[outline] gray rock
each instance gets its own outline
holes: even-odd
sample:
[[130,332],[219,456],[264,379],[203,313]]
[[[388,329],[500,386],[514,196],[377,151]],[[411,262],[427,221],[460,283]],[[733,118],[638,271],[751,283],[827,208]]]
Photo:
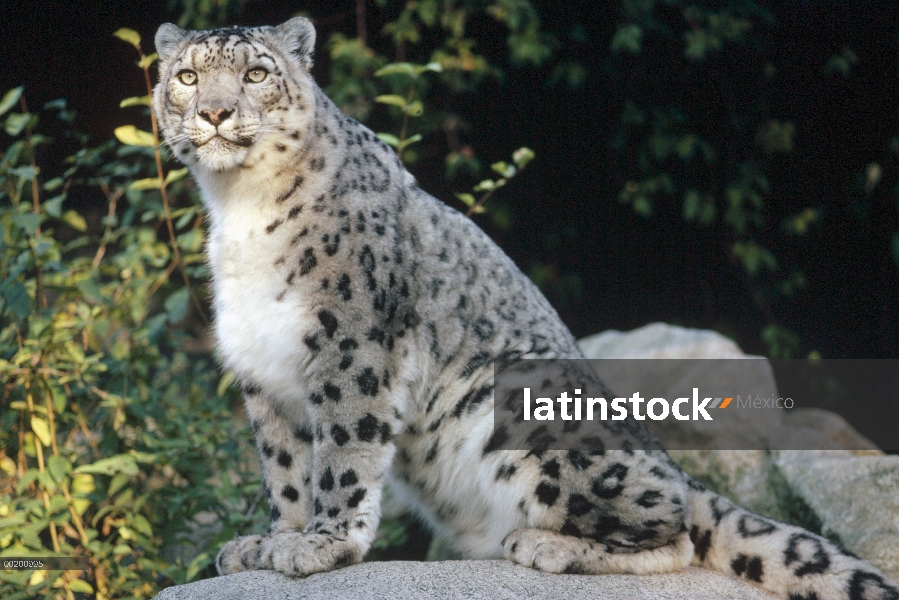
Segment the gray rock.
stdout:
[[856,456],[846,451],[816,453],[811,460],[808,452],[792,451],[778,451],[773,461],[794,495],[803,501],[819,520],[822,535],[840,540],[847,548],[871,562],[894,580],[899,580],[899,456]]
[[348,600],[475,599],[496,600],[598,598],[606,600],[666,599],[671,600],[771,600],[775,597],[760,589],[718,573],[697,568],[688,568],[684,572],[649,576],[625,575],[562,575],[548,574],[503,561],[450,561],[429,563],[411,562],[364,563],[328,573],[317,574],[301,580],[289,578],[271,571],[247,572],[168,588],[156,596],[156,600]]
[[625,332],[610,330],[581,339],[578,343],[583,353],[589,358],[735,358],[747,356],[733,341],[713,331],[705,330],[689,329],[657,322],[646,325],[633,331]]

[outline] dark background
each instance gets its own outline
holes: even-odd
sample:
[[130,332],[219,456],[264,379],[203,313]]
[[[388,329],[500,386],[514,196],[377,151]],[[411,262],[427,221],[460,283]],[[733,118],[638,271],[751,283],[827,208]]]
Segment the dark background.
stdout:
[[[481,216],[479,221],[526,272],[535,261],[551,266],[557,277],[573,276],[579,284],[577,293],[545,289],[576,337],[611,329],[631,329],[653,321],[716,329],[732,337],[748,352],[768,353],[759,331],[773,320],[797,334],[803,354],[814,349],[826,358],[899,358],[899,268],[890,255],[890,238],[899,228],[896,186],[899,170],[889,142],[899,134],[899,5],[886,2],[789,1],[763,3],[775,19],[761,31],[769,40],[766,59],[775,67],[768,109],[772,117],[795,124],[794,151],[769,169],[775,189],[766,200],[770,210],[819,202],[824,217],[802,244],[770,238],[780,263],[800,268],[809,282],[803,290],[762,310],[753,302],[751,282],[716,229],[685,225],[678,209],[661,208],[648,220],[615,200],[628,174],[609,149],[628,90],[621,76],[628,64],[610,63],[609,47],[620,15],[620,4],[576,0],[536,2],[544,28],[562,38],[576,25],[586,31],[586,43],[561,49],[585,68],[588,76],[581,87],[547,86],[548,68],[512,66],[505,55],[505,30],[488,22],[471,24],[480,51],[505,70],[504,80],[490,80],[456,107],[471,124],[467,139],[485,164],[507,157],[523,144],[535,149],[538,159],[500,193],[512,209],[512,228],[502,232]],[[145,52],[152,52],[152,36],[160,23],[176,19],[163,1],[15,2],[0,3],[0,93],[23,83],[32,108],[62,96],[79,112],[78,125],[98,142],[111,138],[114,127],[133,122],[134,115],[117,107],[122,98],[146,93],[132,50],[111,34],[126,26],[141,33]],[[698,75],[643,59],[657,94],[675,94],[689,116],[716,120],[726,92],[754,86],[754,81],[736,81],[743,56],[736,50]],[[312,17],[319,31],[315,78],[327,84],[328,58],[321,45],[332,30],[355,36],[354,0],[250,3],[235,24],[275,24],[302,10]],[[461,207],[452,194],[465,188],[443,177],[442,157],[425,157],[410,168],[428,190],[450,204]],[[368,17],[369,44],[386,52],[390,42],[379,34],[382,24],[397,15],[371,5]],[[859,58],[847,77],[822,73],[824,63],[848,46]],[[870,195],[861,190],[865,167],[873,161],[883,166],[883,178]],[[87,214],[106,210],[102,197],[72,194],[72,205]]]

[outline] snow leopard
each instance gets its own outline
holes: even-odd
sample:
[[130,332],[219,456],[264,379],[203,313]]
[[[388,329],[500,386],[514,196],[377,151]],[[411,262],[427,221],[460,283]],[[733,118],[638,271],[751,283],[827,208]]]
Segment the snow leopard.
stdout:
[[[188,167],[202,195],[209,226],[207,241],[217,347],[224,364],[239,380],[261,461],[270,514],[268,533],[235,538],[222,547],[215,562],[221,575],[264,568],[299,577],[361,562],[377,532],[385,482],[465,558],[500,558],[554,574],[666,573],[697,564],[724,572],[792,600],[899,599],[899,588],[877,569],[827,539],[744,510],[683,473],[661,447],[609,449],[586,438],[581,449],[501,450],[494,426],[494,362],[518,359],[582,359],[574,338],[541,292],[473,221],[422,190],[391,148],[366,127],[341,112],[316,84],[311,74],[316,33],[310,21],[299,16],[277,26],[188,31],[167,23],[158,28],[159,77],[152,103],[163,137],[176,158]],[[640,438],[642,424],[630,432]]]

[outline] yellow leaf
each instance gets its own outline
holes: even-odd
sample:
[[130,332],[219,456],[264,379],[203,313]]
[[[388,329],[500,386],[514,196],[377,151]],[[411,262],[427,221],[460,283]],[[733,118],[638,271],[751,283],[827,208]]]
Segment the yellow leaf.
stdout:
[[154,147],[157,145],[154,137],[151,133],[140,130],[132,125],[125,125],[115,129],[114,134],[119,141],[127,145],[132,145],[150,147]]
[[46,571],[41,571],[35,570],[31,577],[30,577],[28,585],[31,586],[37,585],[45,580],[48,572]]
[[86,231],[87,225],[84,218],[74,210],[67,210],[61,217],[62,220],[75,229],[82,232]]
[[[236,379],[236,375],[233,371],[227,370],[221,378],[219,383],[217,387],[217,394],[220,396],[224,396],[225,393],[230,386],[232,382]],[[13,463],[13,467],[15,466]]]
[[74,592],[80,592],[85,593],[92,594],[94,590],[90,584],[85,581],[80,579],[78,579],[69,581],[69,588]]
[[136,190],[157,189],[161,187],[159,178],[148,178],[144,179],[138,180],[129,185],[129,189]]
[[145,69],[150,67],[158,58],[158,53],[152,53],[152,54],[142,57],[142,59],[136,63],[139,68]]
[[120,102],[120,108],[128,107],[132,106],[139,105],[151,106],[151,98],[148,94],[144,96],[131,97],[125,99]]
[[456,197],[462,201],[465,204],[470,207],[474,205],[476,201],[472,194],[464,193],[455,193]]
[[140,35],[135,31],[131,29],[127,28],[121,28],[112,34],[122,40],[135,46],[135,47],[139,46],[141,39]]
[[403,96],[397,95],[380,95],[375,98],[376,102],[392,105],[402,107],[406,106],[406,100]]
[[86,499],[73,499],[72,504],[77,514],[78,514],[83,516],[86,511],[91,505],[93,501]]
[[43,445],[49,447],[51,443],[51,437],[49,427],[46,421],[40,418],[32,416],[31,421],[31,427],[35,434],[40,440]]
[[165,182],[166,184],[174,182],[179,180],[186,176],[188,172],[188,168],[183,168],[181,169],[173,170],[168,173],[165,178]]
[[0,469],[12,477],[16,471],[16,465],[14,461],[10,458],[8,456],[4,456],[0,461]]
[[19,86],[8,91],[0,101],[0,116],[15,106],[19,101],[24,89],[24,86]]

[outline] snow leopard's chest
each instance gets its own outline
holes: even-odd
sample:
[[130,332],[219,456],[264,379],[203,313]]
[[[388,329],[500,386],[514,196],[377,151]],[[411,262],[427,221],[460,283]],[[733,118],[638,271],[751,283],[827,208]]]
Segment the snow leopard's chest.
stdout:
[[303,338],[318,324],[299,289],[285,285],[285,264],[290,258],[290,248],[286,247],[281,236],[270,236],[264,231],[272,219],[254,203],[246,200],[215,212],[208,242],[208,256],[213,275],[213,296],[216,339],[226,367],[234,371],[241,381],[263,387],[268,395],[283,402],[299,399],[303,394],[301,373],[309,357]]

